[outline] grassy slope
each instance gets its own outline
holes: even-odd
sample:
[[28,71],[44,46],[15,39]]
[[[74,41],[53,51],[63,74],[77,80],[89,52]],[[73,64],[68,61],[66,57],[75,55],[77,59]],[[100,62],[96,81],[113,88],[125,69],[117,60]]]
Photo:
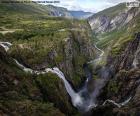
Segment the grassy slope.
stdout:
[[[49,64],[48,68],[49,67],[55,66],[59,63],[64,59],[63,48],[65,44],[67,39],[65,38],[72,36],[72,31],[76,37],[80,35],[79,34],[87,40],[82,40],[82,42],[84,42],[88,41],[88,28],[86,32],[81,31],[81,26],[87,25],[87,22],[85,21],[72,20],[60,18],[50,17],[44,13],[46,13],[46,11],[42,14],[42,10],[38,10],[38,7],[30,6],[23,5],[14,7],[10,5],[6,5],[0,4],[0,30],[14,30],[16,31],[12,33],[0,34],[0,41],[8,41],[13,43],[13,45],[10,50],[9,53],[12,57],[14,57],[23,63],[27,64],[31,67],[34,68],[34,66],[39,64],[43,61],[47,59]],[[61,81],[57,77],[53,75],[41,75],[37,80],[40,85],[41,83],[41,87],[43,92],[43,99],[47,100],[49,101],[43,101],[43,103],[54,103],[54,106],[60,109],[67,114],[73,113],[73,109],[71,108],[71,104],[69,103],[69,99],[67,95],[66,91],[62,85]],[[84,57],[76,54],[75,59],[73,59],[73,62],[75,62],[79,64],[75,64],[78,71],[75,70],[76,74],[74,80],[78,85],[81,81],[81,77],[80,77],[82,66],[85,61]],[[50,62],[50,60],[46,58],[50,52],[55,49],[56,50],[58,54],[55,58],[55,62]],[[75,49],[79,49],[77,45],[78,43],[75,42]],[[16,106],[13,108],[13,112],[15,110]],[[49,96],[45,95],[48,94],[53,94]],[[70,29],[74,28],[77,30],[72,30]],[[53,108],[52,108],[52,112],[49,113],[53,113]],[[60,29],[66,29],[64,30],[60,31],[62,30]],[[6,102],[6,104],[11,105]],[[58,91],[62,91],[61,93]],[[16,10],[13,9],[16,8]],[[4,107],[7,108],[7,106]],[[28,87],[27,90],[28,92]],[[11,101],[14,102],[16,101]],[[2,106],[4,105],[3,103]]]
[[[65,56],[64,49],[66,43],[67,45],[67,38],[73,38],[73,40],[75,44],[72,44],[74,49],[76,52],[74,52],[75,54],[80,48],[80,47],[79,43],[74,40],[74,38],[78,39],[78,35],[81,39],[81,42],[84,42],[85,44],[89,43],[91,37],[90,36],[88,26],[89,26],[86,21],[80,20],[73,20],[55,17],[50,17],[45,15],[39,14],[37,14],[19,13],[16,12],[10,13],[12,11],[8,11],[6,15],[1,15],[0,26],[1,29],[5,28],[8,29],[13,30],[17,30],[13,33],[8,33],[4,35],[0,34],[0,37],[1,41],[9,41],[13,43],[14,43],[10,51],[9,51],[11,55],[17,59],[30,67],[34,68],[38,68],[38,66],[43,65],[45,61],[47,67],[59,66],[58,65],[63,62],[61,61],[65,62]],[[75,55],[73,59],[73,63],[78,71],[72,72],[74,73],[73,77],[73,81],[77,86],[81,81],[81,74],[82,66],[88,59],[84,58],[83,54],[79,52],[79,58]],[[48,55],[54,51],[55,50],[57,54],[53,60],[53,61],[48,58]],[[82,30],[81,27],[87,29]],[[5,9],[6,9],[10,8],[6,6]],[[83,78],[83,74],[82,72],[82,76]],[[73,30],[70,29],[75,29]]]
[[[7,55],[2,47],[0,47],[0,70],[0,81],[1,79],[0,86],[0,105],[1,115],[32,115],[51,116],[58,115],[63,116],[65,115],[58,110],[60,109],[55,108],[53,104],[54,103],[49,102],[49,100],[43,101],[43,95],[37,85],[35,79],[34,81],[34,76],[23,72],[15,63],[12,59],[12,58]],[[47,77],[53,80],[54,78],[55,77],[51,77],[48,75]],[[60,81],[59,79],[57,82]]]
[[114,6],[106,9],[102,11],[95,14],[91,17],[88,19],[92,18],[90,19],[95,18],[99,16],[105,15],[111,18],[115,16],[126,8],[124,3],[122,3],[118,5],[114,7]]

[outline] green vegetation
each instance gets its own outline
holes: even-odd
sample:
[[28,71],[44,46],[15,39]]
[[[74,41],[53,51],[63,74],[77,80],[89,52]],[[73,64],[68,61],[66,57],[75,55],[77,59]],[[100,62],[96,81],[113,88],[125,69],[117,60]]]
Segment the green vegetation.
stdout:
[[80,85],[82,81],[84,81],[85,76],[83,68],[83,64],[92,57],[89,53],[85,53],[91,42],[92,34],[87,21],[52,17],[49,16],[47,6],[46,7],[35,4],[0,4],[0,41],[7,41],[12,43],[13,45],[8,52],[7,58],[11,57],[5,61],[5,57],[1,53],[0,57],[4,58],[2,60],[0,63],[1,69],[0,77],[4,77],[3,79],[4,85],[3,83],[4,89],[0,88],[1,95],[0,100],[0,108],[3,108],[4,111],[11,112],[9,115],[26,115],[57,116],[63,116],[64,114],[73,116],[78,114],[72,106],[70,102],[69,103],[70,99],[66,91],[63,83],[60,78],[55,75],[50,73],[38,76],[29,74],[20,69],[12,59],[13,58],[17,59],[18,61],[26,66],[36,70],[41,70],[45,68],[54,67],[59,67],[66,76],[67,79],[76,87]]
[[[94,37],[95,35],[96,41],[94,38],[94,40],[99,48],[104,49],[105,53],[105,54],[109,54],[110,51],[112,56],[113,54],[113,56],[121,54],[121,53],[124,49],[128,42],[129,42],[135,38],[135,36],[134,38],[135,33],[139,32],[140,25],[140,21],[139,14],[137,14],[137,16],[131,20],[130,21],[129,23],[124,22],[124,24],[119,25],[119,22],[114,25],[116,25],[115,30],[109,31],[105,30],[108,32],[100,33],[95,34],[95,32],[94,33]],[[128,18],[127,17],[126,22],[129,17],[130,18],[131,15],[136,13],[139,9],[137,8],[127,9],[126,7],[125,3],[122,3],[114,7],[109,8],[97,13],[88,20],[97,19],[101,17],[106,16],[106,18],[105,19],[109,21],[119,20],[122,21],[118,18],[121,16],[122,13],[122,19],[123,17],[123,13],[129,13],[128,14]],[[128,10],[128,11],[127,12],[125,11]],[[109,30],[109,25],[108,28]]]
[[97,36],[97,38],[99,38],[97,42],[97,46],[98,46],[102,49],[107,49],[105,48],[111,47],[111,51],[112,55],[117,55],[119,54],[124,50],[125,46],[126,45],[128,45],[126,44],[135,38],[135,36],[134,38],[135,33],[139,32],[140,25],[139,18],[138,16],[134,19],[128,24],[118,29],[114,30],[113,31],[104,33]]
[[47,101],[48,101],[48,100],[53,102],[55,105],[57,107],[62,111],[66,113],[66,114],[70,114],[70,113],[74,112],[74,111],[70,103],[69,102],[69,98],[64,86],[63,82],[61,81],[59,77],[58,78],[55,74],[49,73],[46,75],[41,75],[37,77],[37,81],[39,86],[40,86],[41,90],[44,94],[44,100]]
[[120,88],[117,82],[118,81],[112,80],[111,80],[108,85],[107,87],[107,91],[112,94],[117,94],[118,93]]
[[10,57],[5,53],[3,49],[0,49],[0,55],[1,53],[0,60],[0,68],[1,66],[0,73],[1,82],[0,91],[1,95],[0,96],[0,104],[1,114],[13,115],[30,115],[39,116],[37,115],[46,116],[53,116],[57,115],[64,116],[64,114],[60,112],[61,111],[54,107],[53,102],[52,104],[49,100],[47,101],[43,101],[43,99],[42,95],[43,95],[38,87],[38,86],[35,80],[34,79],[34,75],[27,74],[22,71]]
[[121,3],[115,7],[111,7],[107,9],[106,9],[103,11],[99,12],[92,16],[95,17],[99,17],[97,16],[105,15],[111,18],[117,15],[126,8],[126,7],[125,3]]

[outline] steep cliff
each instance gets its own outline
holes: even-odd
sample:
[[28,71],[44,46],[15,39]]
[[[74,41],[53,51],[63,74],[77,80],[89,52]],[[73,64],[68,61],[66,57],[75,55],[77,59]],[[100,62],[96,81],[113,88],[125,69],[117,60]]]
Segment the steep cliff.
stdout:
[[[13,44],[7,52],[0,45],[0,78],[1,82],[0,89],[0,111],[2,115],[44,115],[49,116],[62,115],[75,115],[79,113],[73,107],[69,96],[62,81],[58,76],[51,73],[43,74],[38,75],[25,72],[16,63],[13,59],[15,59],[26,67],[31,68],[35,70],[41,71],[47,68],[58,67],[65,75],[67,80],[72,84],[74,88],[78,89],[83,83],[87,78],[84,70],[83,65],[94,58],[96,56],[95,49],[93,45],[91,29],[87,21],[79,20],[72,20],[59,17],[52,17],[48,16],[49,14],[45,15],[46,10],[41,6],[37,5],[30,7],[30,5],[22,4],[10,4],[8,5],[0,4],[1,13],[0,26],[0,42],[10,42]],[[15,9],[12,10],[13,6]]]
[[135,31],[140,27],[136,26],[140,24],[135,20],[137,20],[140,13],[140,8],[129,8],[123,3],[120,4],[114,7],[109,8],[96,14],[89,18],[89,22],[93,31],[97,38],[95,41],[97,41],[97,45],[101,47],[102,48],[106,48],[106,47],[111,45],[111,47],[113,43],[114,45],[116,41],[120,38],[125,38],[121,36],[129,36],[129,32],[131,36],[131,32],[134,33],[136,33],[133,31],[135,27]]
[[106,63],[105,67],[106,67],[111,71],[110,76],[112,77],[107,84],[103,89],[103,93],[99,96],[99,100],[104,100],[100,103],[108,99],[113,100],[117,103],[120,103],[126,100],[130,97],[131,97],[131,99],[127,105],[122,107],[118,108],[112,103],[109,103],[104,106],[98,107],[94,109],[92,113],[95,115],[101,115],[106,116],[111,115],[118,115],[116,116],[123,115],[139,115],[139,99],[140,95],[137,94],[139,94],[140,68],[139,52],[140,50],[140,31],[139,33],[140,25],[139,19],[140,15],[140,8],[127,8],[124,4],[120,4],[118,5],[110,8],[100,12],[96,14],[89,18],[89,22],[96,39],[94,40],[98,46],[104,50],[106,57]]
[[1,115],[40,115],[44,116],[49,115],[53,116],[56,115],[64,116],[64,114],[58,109],[54,107],[53,103],[49,102],[49,100],[45,101],[43,99],[43,94],[36,84],[35,83],[34,76],[29,74],[24,73],[16,64],[12,58],[6,53],[4,49],[0,46],[0,86],[0,109]]
[[[133,40],[130,41],[122,51],[121,53],[114,57],[114,56],[110,54],[108,58],[108,62],[107,63],[110,68],[113,72],[114,74],[108,83],[105,87],[102,94],[99,96],[104,100],[108,99],[113,100],[117,103],[121,103],[122,101],[127,100],[130,96],[131,98],[131,99],[128,104],[123,107],[118,108],[112,104],[109,104],[103,107],[104,106],[98,108],[95,110],[93,110],[94,113],[98,113],[95,115],[99,115],[100,114],[99,111],[106,113],[104,115],[104,116],[113,115],[118,115],[139,115],[139,106],[140,102],[139,100],[140,94],[139,96],[140,74],[140,69],[139,65],[140,63],[139,59],[140,41],[140,33],[136,33],[133,39]],[[137,61],[136,65],[135,62],[135,61]]]
[[126,7],[126,4],[124,3],[122,3],[114,7],[110,8],[107,9],[96,14],[89,18],[89,22],[91,26],[93,31],[96,33],[101,33],[113,31],[113,30],[118,29],[125,25],[135,17],[137,16],[137,15],[140,11],[138,8],[130,8]]
[[[94,59],[95,53],[95,49],[91,40],[92,35],[90,34],[90,30],[88,25],[85,21],[81,22],[76,21],[71,22],[73,23],[72,25],[70,20],[60,20],[61,22],[62,23],[58,24],[59,20],[57,22],[56,20],[56,25],[61,25],[67,23],[69,24],[63,29],[59,29],[58,27],[49,27],[49,31],[51,28],[56,30],[55,31],[51,31],[49,34],[46,29],[41,30],[44,33],[42,37],[41,33],[40,33],[32,37],[29,37],[28,40],[19,39],[18,41],[13,40],[15,41],[15,42],[14,46],[9,51],[12,56],[17,59],[25,65],[32,68],[32,69],[41,70],[47,67],[52,67],[56,66],[60,68],[64,73],[69,81],[72,82],[75,87],[80,85],[82,81],[84,81],[86,77],[84,71],[83,66],[86,62],[91,60]],[[21,34],[20,38],[21,38],[22,34],[27,32],[20,32]],[[32,33],[36,33],[34,28]],[[50,25],[48,24],[46,25],[50,26],[51,26],[51,22],[50,20]],[[13,33],[11,37],[17,33]],[[72,26],[69,29],[68,25]]]

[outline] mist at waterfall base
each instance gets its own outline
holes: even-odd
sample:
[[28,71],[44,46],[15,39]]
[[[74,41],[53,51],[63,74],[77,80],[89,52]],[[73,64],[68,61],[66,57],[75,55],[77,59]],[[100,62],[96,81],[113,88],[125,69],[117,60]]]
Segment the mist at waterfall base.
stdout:
[[100,69],[100,73],[103,73],[100,75],[104,75],[98,79],[94,80],[94,86],[92,91],[89,91],[88,89],[88,85],[93,78],[89,71],[86,68],[85,71],[86,75],[88,76],[86,81],[83,87],[77,92],[76,93],[66,79],[63,73],[56,67],[52,69],[49,68],[45,70],[47,71],[45,72],[51,72],[57,75],[57,76],[63,80],[65,87],[69,95],[70,95],[73,106],[74,106],[81,112],[86,112],[93,108],[97,106],[98,104],[97,98],[100,93],[101,89],[107,84],[105,83],[109,80],[108,76],[109,78],[110,73],[108,68],[104,67]]
[[[98,103],[97,98],[100,93],[101,89],[105,86],[106,82],[109,80],[110,74],[110,69],[106,67],[102,67],[98,72],[99,78],[95,80],[94,81],[91,73],[88,69],[87,66],[84,67],[85,73],[87,77],[87,79],[84,85],[79,91],[80,92],[75,92],[69,83],[66,79],[64,75],[57,67],[53,68],[47,68],[43,71],[36,71],[26,67],[20,63],[15,59],[13,59],[20,68],[26,72],[34,73],[38,75],[40,74],[44,74],[50,72],[56,74],[59,78],[63,80],[65,87],[68,93],[71,98],[72,103],[78,110],[82,112],[86,112],[90,110],[92,108],[96,107]],[[6,52],[9,50],[12,45],[11,43],[7,42],[0,42],[0,45],[4,48]],[[89,91],[88,86],[91,81],[95,82],[92,84],[94,85],[92,90]],[[101,58],[101,54],[99,58],[100,60]],[[95,59],[96,61],[98,60],[96,59]],[[95,61],[94,63],[96,63]]]
[[[94,77],[93,78],[91,74],[87,74],[88,76],[87,80],[84,86],[78,93],[81,98],[83,104],[77,104],[77,106],[76,107],[80,110],[78,111],[86,112],[95,107],[98,106],[98,102],[97,98],[99,95],[102,89],[106,84],[110,78],[111,74],[111,70],[107,67],[103,67],[100,69],[99,70],[98,74],[99,78],[97,79],[93,79]],[[89,87],[91,83],[91,89],[89,89],[88,85]],[[86,71],[86,73],[90,73],[88,72]]]

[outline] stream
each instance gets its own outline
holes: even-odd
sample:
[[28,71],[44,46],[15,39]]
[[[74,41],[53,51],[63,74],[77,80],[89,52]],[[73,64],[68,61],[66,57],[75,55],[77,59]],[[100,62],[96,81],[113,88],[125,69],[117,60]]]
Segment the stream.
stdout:
[[94,46],[100,53],[100,55],[95,59],[87,63],[90,64],[95,64],[95,65],[99,63],[101,61],[104,54],[104,51],[100,49],[95,45]]
[[[73,106],[77,108],[78,110],[82,112],[86,112],[93,108],[98,106],[98,103],[97,98],[100,93],[100,91],[106,84],[109,79],[108,77],[109,77],[110,70],[108,68],[104,67],[101,68],[100,72],[101,77],[99,79],[93,80],[95,81],[94,90],[93,90],[89,92],[87,86],[90,81],[92,77],[89,73],[87,76],[87,79],[83,87],[77,92],[76,93],[70,84],[66,79],[64,74],[57,67],[51,68],[47,68],[43,71],[39,71],[33,70],[29,68],[27,68],[16,60],[17,59],[13,59],[16,63],[23,71],[28,72],[32,74],[40,75],[41,74],[45,74],[49,72],[50,72],[57,75],[59,78],[63,80],[65,87],[71,99]],[[121,103],[117,103],[114,101],[110,100],[106,100],[102,105],[104,105],[109,102],[110,103],[114,104],[115,106],[120,108],[121,107],[127,104],[131,99],[131,97]],[[102,56],[104,55],[104,51],[103,51],[100,49],[95,45],[95,48],[101,52],[101,53],[98,58],[92,61],[88,62],[89,63],[96,63],[98,61],[102,60]],[[0,42],[0,45],[4,48],[6,52],[9,50],[12,45],[11,43],[7,42]]]

